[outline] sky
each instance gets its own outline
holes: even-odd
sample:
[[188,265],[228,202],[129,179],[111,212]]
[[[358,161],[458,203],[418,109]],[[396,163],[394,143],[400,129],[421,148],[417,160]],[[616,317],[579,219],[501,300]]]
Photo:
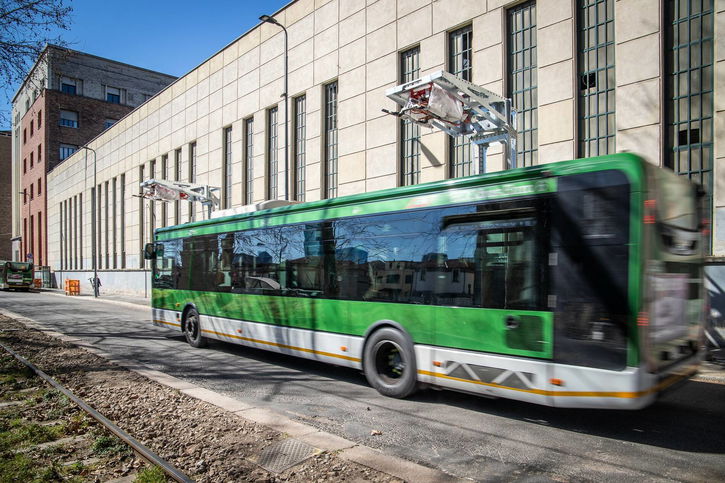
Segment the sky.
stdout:
[[[272,14],[292,0],[209,0],[205,1],[175,0],[65,0],[73,9],[70,29],[58,33],[72,49],[175,76],[181,76],[187,73],[247,31],[259,23],[259,15]],[[10,107],[3,92],[0,96],[0,108],[10,116]],[[10,86],[8,98],[12,98],[20,85]],[[9,130],[11,126],[0,126],[0,130]]]

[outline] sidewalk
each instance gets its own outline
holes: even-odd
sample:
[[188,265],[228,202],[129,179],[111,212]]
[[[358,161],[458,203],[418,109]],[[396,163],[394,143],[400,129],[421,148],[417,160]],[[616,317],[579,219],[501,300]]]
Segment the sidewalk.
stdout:
[[[94,298],[91,289],[78,295],[73,297],[81,299],[101,302],[122,304],[127,305],[150,307],[151,301],[150,297],[148,298],[124,294],[104,293],[102,290],[98,298]],[[66,296],[64,290],[60,289],[44,289],[40,289],[40,292],[61,296]]]

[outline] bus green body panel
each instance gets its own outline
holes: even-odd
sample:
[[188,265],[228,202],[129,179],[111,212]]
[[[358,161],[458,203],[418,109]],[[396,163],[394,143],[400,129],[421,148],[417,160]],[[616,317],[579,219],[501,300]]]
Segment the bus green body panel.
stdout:
[[[176,310],[192,300],[200,314],[218,317],[310,330],[339,333],[354,336],[362,336],[375,323],[382,320],[396,321],[409,333],[415,343],[429,345],[536,358],[551,359],[552,353],[553,312],[492,309],[339,300],[181,290],[157,289],[153,293],[153,306],[161,309]],[[506,329],[505,321],[511,315],[521,322],[516,329]]]

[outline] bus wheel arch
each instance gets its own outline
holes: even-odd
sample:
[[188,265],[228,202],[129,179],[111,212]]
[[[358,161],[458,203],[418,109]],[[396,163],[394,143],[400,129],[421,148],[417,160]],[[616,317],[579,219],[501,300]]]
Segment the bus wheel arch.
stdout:
[[184,334],[187,341],[192,347],[199,348],[207,347],[207,339],[201,335],[200,319],[200,315],[198,310],[194,304],[187,304],[182,314],[182,333]]
[[370,385],[383,395],[398,398],[404,398],[414,393],[417,387],[417,367],[413,339],[399,323],[389,320],[385,320],[377,322],[366,331],[363,349],[363,371]]

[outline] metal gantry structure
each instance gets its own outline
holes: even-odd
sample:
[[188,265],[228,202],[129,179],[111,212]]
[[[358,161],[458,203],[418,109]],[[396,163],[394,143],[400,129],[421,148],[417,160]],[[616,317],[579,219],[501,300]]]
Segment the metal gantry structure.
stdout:
[[512,101],[445,71],[439,71],[386,90],[386,95],[400,106],[399,112],[383,111],[427,127],[439,129],[452,136],[468,136],[473,144],[482,147],[483,154],[479,160],[479,173],[484,171],[486,152],[490,144],[499,143],[504,145],[505,156],[508,167],[516,168],[516,113],[512,107]]
[[199,202],[207,208],[207,217],[211,218],[212,211],[218,207],[220,201],[217,194],[221,188],[207,185],[176,181],[170,181],[153,179],[149,179],[140,183],[143,198],[155,201],[169,202],[183,200],[181,201]]

